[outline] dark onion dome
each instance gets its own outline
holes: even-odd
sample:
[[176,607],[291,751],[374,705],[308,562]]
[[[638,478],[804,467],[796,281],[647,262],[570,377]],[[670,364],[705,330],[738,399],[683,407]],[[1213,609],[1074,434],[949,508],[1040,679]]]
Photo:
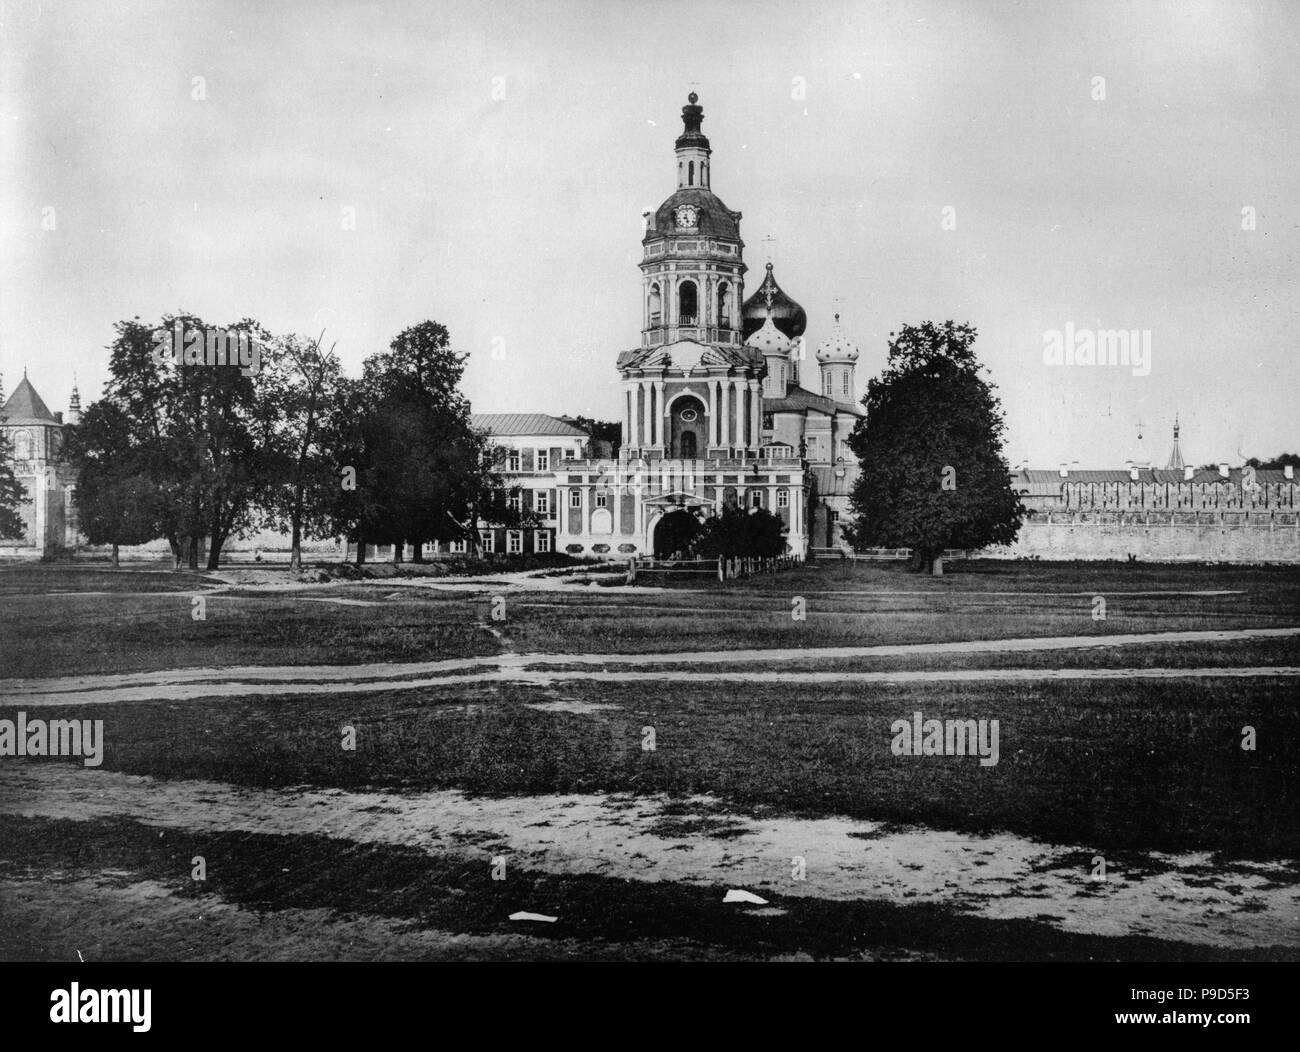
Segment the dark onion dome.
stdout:
[[807,321],[805,310],[782,291],[775,281],[772,263],[766,265],[766,275],[757,292],[744,303],[742,310],[742,338],[747,338],[762,326],[770,311],[775,327],[791,340],[795,340],[805,332]]
[[[653,222],[647,229],[643,243],[670,235],[711,236],[740,240],[738,221],[741,217],[741,213],[731,211],[711,190],[700,187],[687,187],[678,190],[661,204],[654,214]],[[696,210],[696,226],[679,227],[676,220],[676,209],[684,205],[694,206]]]

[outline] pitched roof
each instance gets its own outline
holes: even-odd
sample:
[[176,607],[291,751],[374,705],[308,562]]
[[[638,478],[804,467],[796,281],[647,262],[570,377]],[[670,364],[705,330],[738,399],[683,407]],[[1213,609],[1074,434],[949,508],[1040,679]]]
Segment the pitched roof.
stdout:
[[783,398],[763,399],[763,412],[802,412],[810,409],[833,416],[837,411],[860,417],[866,415],[861,408],[850,404],[838,402],[826,396],[816,394],[797,385],[790,383]]
[[854,485],[860,473],[860,468],[857,461],[844,463],[843,477],[836,477],[836,470],[839,465],[811,465],[810,469],[816,480],[817,493],[819,497],[834,496],[850,496]]
[[29,381],[25,375],[6,402],[0,414],[7,425],[59,424],[58,419],[53,415]]
[[485,429],[495,436],[527,436],[588,437],[585,432],[553,416],[540,413],[481,413],[470,415],[474,428]]

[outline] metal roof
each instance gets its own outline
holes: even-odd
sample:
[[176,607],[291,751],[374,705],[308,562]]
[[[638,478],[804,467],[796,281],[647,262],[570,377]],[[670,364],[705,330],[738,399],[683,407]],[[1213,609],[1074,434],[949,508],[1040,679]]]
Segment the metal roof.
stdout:
[[491,434],[502,436],[588,437],[587,433],[553,416],[540,413],[479,413],[471,415],[471,423],[476,428],[488,430]]
[[58,420],[49,409],[24,375],[22,379],[0,412],[0,416],[6,425],[18,425],[59,424]]

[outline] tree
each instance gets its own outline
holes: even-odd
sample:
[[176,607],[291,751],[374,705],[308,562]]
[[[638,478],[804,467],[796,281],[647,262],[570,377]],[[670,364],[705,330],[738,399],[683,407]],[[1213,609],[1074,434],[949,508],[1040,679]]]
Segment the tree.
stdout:
[[268,510],[273,526],[288,529],[291,536],[291,573],[301,569],[301,545],[304,532],[313,538],[332,535],[330,510],[343,483],[342,473],[326,445],[333,430],[331,415],[339,406],[340,365],[332,346],[327,352],[321,349],[324,332],[315,341],[292,335],[271,340],[263,367],[263,398],[275,400],[279,407],[276,449],[272,453],[276,462],[268,466],[276,478],[270,492]]
[[[207,569],[217,570],[224,541],[258,523],[276,480],[279,449],[277,431],[280,405],[272,386],[260,387],[259,375],[236,364],[210,364],[158,361],[158,336],[171,332],[199,336],[198,353],[203,358],[204,334],[218,331],[193,315],[167,316],[155,328],[136,319],[116,325],[117,337],[110,348],[109,380],[103,396],[126,416],[132,448],[138,451],[139,472],[162,493],[165,510],[162,526],[179,566],[182,561],[197,570],[199,547],[208,538]],[[267,334],[257,322],[246,318],[221,331],[245,335],[249,346],[267,344]]]
[[66,452],[77,473],[78,481],[75,493],[81,531],[90,543],[112,545],[112,566],[119,566],[119,546],[147,543],[163,534],[166,515],[163,490],[147,475],[141,451],[132,447],[131,422],[115,403],[100,400],[91,405],[83,415],[80,424],[71,430]]
[[617,422],[601,421],[579,415],[574,417],[560,417],[562,419],[588,434],[595,443],[608,443],[608,450],[592,449],[591,455],[598,458],[604,456],[616,458],[622,443],[622,425]]
[[[1252,457],[1247,460],[1246,464],[1260,470],[1281,470],[1288,466],[1295,468],[1300,466],[1300,454],[1290,453],[1283,453],[1263,461],[1258,458]],[[1217,469],[1217,464],[1210,467]]]
[[[7,433],[0,427],[0,538],[22,538],[25,533],[25,524],[20,510],[26,499],[26,492],[21,482],[16,477],[13,466],[14,460],[14,450]],[[0,382],[0,407],[4,404],[3,386]]]
[[336,462],[355,468],[355,490],[341,493],[334,499],[333,520],[340,530],[358,541],[358,563],[363,561],[366,542],[395,544],[394,558],[406,542],[413,543],[418,560],[424,540],[449,536],[464,537],[477,545],[476,523],[481,517],[510,517],[500,477],[492,470],[495,456],[485,433],[472,427],[469,402],[459,390],[466,356],[452,349],[447,328],[427,320],[398,334],[387,351],[366,359],[361,382],[341,385],[342,408],[330,439]]
[[913,569],[942,573],[942,552],[949,548],[975,548],[1014,542],[1025,510],[1011,482],[1010,470],[1002,451],[1004,424],[994,386],[982,379],[973,346],[977,334],[974,328],[949,322],[905,327],[891,338],[887,365],[881,376],[870,380],[863,404],[868,414],[856,424],[848,443],[861,462],[861,472],[850,499],[855,518],[843,532],[854,546],[910,547],[913,552]]
[[786,546],[784,522],[777,516],[764,508],[745,509],[732,505],[726,505],[721,514],[705,519],[695,546],[696,550],[705,557],[771,558],[784,553]]

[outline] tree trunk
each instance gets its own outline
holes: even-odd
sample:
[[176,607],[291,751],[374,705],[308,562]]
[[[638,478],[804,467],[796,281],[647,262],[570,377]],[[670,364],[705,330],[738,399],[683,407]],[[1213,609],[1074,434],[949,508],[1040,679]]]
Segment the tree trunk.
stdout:
[[206,564],[206,570],[213,571],[219,569],[219,561],[224,538],[219,538],[214,536],[211,541]]
[[357,550],[355,558],[355,565],[359,567],[363,566],[365,561],[365,541],[363,531],[358,530],[357,537]]
[[395,565],[401,564],[403,560],[404,541],[395,541],[393,545],[393,550],[392,563]]
[[117,543],[113,543],[112,548],[112,560],[111,565],[115,568],[119,567],[119,546]]
[[412,542],[413,547],[412,562],[416,564],[423,564],[425,561],[423,553],[423,540],[417,539]]
[[291,557],[290,566],[290,573],[298,573],[301,568],[301,527],[300,514],[296,509],[292,523]]
[[188,541],[187,560],[187,567],[191,570],[198,571],[198,557],[200,537],[191,535]]
[[929,563],[927,553],[923,550],[914,548],[912,551],[909,565],[910,571],[919,573],[926,569]]

